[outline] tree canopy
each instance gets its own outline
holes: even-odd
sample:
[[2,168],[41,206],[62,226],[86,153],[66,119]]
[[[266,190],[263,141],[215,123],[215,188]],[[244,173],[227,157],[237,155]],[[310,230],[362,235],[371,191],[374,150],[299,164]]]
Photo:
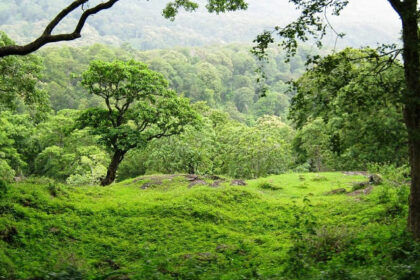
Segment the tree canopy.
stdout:
[[121,61],[108,62],[96,61],[91,62],[89,69],[83,73],[82,84],[88,89],[89,93],[101,97],[105,103],[105,108],[94,108],[86,110],[78,119],[79,128],[90,127],[92,134],[99,136],[99,142],[105,146],[109,151],[113,153],[111,162],[108,168],[107,175],[100,183],[107,186],[115,180],[117,168],[129,150],[135,148],[143,148],[153,139],[179,134],[183,131],[185,125],[196,122],[199,118],[190,106],[187,99],[177,96],[173,90],[168,89],[168,84],[161,74],[152,71],[144,64],[132,60],[127,62]]

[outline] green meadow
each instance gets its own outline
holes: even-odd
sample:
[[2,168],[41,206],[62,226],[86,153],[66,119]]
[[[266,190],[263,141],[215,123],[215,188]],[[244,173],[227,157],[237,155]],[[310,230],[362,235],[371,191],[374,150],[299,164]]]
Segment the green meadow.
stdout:
[[357,183],[368,181],[364,175],[348,175],[338,172],[325,173],[293,173],[246,181],[213,176],[169,175],[152,175],[126,180],[108,187],[63,185],[47,179],[31,179],[2,188],[0,211],[0,279],[418,279],[420,271],[419,250],[406,232],[407,200],[409,190],[407,186],[396,187],[386,181],[382,184],[355,191]]

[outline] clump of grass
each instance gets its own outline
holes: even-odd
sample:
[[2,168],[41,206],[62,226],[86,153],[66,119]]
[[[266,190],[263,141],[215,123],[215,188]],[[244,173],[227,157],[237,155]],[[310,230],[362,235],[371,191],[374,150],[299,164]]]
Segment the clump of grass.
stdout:
[[328,181],[328,178],[324,176],[317,175],[311,179],[312,181],[319,182],[324,181]]

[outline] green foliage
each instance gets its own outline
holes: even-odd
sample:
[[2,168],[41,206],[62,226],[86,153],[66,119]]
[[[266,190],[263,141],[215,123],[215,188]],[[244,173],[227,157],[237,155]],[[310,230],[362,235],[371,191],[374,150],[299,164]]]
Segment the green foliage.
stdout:
[[[229,186],[228,182],[218,187],[198,186],[188,187],[190,183],[184,176],[155,175],[132,179],[104,188],[97,186],[74,187],[45,182],[41,184],[24,183],[14,184],[0,203],[0,276],[9,279],[103,279],[115,277],[137,279],[330,279],[403,279],[416,279],[419,275],[419,247],[405,230],[407,205],[401,204],[392,186],[388,194],[388,202],[381,202],[380,198],[383,186],[377,186],[371,194],[354,197],[346,195],[328,196],[324,193],[340,185],[350,189],[352,182],[365,180],[364,176],[351,176],[340,173],[322,173],[326,181],[313,180],[318,174],[287,174],[249,181],[247,186]],[[263,183],[281,187],[274,191],[260,189]],[[143,184],[161,181],[154,188],[142,189]],[[304,176],[307,189],[295,188]],[[394,213],[397,205],[402,206],[400,213]]]
[[127,62],[117,61],[109,63],[98,61],[93,61],[88,71],[83,74],[82,84],[88,89],[90,94],[98,95],[105,100],[106,109],[95,108],[87,110],[78,119],[79,127],[91,127],[92,134],[100,136],[100,143],[104,144],[108,149],[114,150],[119,149],[125,151],[137,147],[144,147],[151,139],[180,133],[185,125],[197,118],[194,112],[189,108],[187,100],[176,96],[175,92],[167,89],[167,83],[159,73],[149,70],[145,64],[132,61]]
[[[100,184],[107,185],[115,181],[117,168],[128,151],[135,148],[145,148],[151,139],[166,137],[179,134],[184,130],[184,126],[190,124],[194,126],[198,123],[199,118],[195,111],[191,108],[187,99],[182,97],[178,97],[173,90],[168,89],[168,84],[161,74],[150,70],[145,64],[131,60],[127,62],[121,61],[108,62],[98,61],[91,62],[89,69],[82,74],[82,84],[88,89],[89,93],[101,97],[105,103],[105,108],[94,108],[85,110],[77,120],[77,128],[89,128],[90,133],[99,137],[98,142],[106,147],[113,155],[107,171],[107,177],[102,180]],[[73,183],[81,182],[81,177],[68,178]]]
[[[41,71],[43,68],[41,58],[32,54],[28,56],[22,57],[11,56],[0,59],[0,112],[5,110],[22,111],[24,107],[31,113],[34,118],[41,119],[49,110],[49,104],[47,92],[41,90],[39,86],[39,82],[41,78]],[[0,46],[10,45],[15,43],[4,34],[6,33],[0,31]]]
[[370,173],[377,173],[381,174],[388,183],[392,185],[400,186],[408,183],[410,179],[410,167],[406,164],[407,165],[398,166],[394,164],[382,164],[374,163],[367,166]]
[[[323,164],[332,169],[365,169],[369,163],[393,163],[399,166],[407,162],[407,149],[406,145],[407,133],[402,118],[402,106],[399,99],[404,87],[404,80],[401,68],[396,65],[392,65],[382,72],[380,76],[370,74],[375,71],[378,62],[372,61],[369,57],[376,54],[373,50],[367,49],[361,50],[347,49],[339,53],[325,57],[294,83],[297,93],[292,100],[289,116],[299,130],[295,145],[301,162],[310,160],[316,163],[316,169],[320,170]],[[316,140],[310,138],[310,134],[317,135]],[[383,62],[388,58],[384,57],[379,59]]]
[[8,190],[8,184],[2,179],[0,179],[0,199],[2,198],[7,194]]
[[306,47],[301,49],[297,58],[293,60],[294,64],[293,70],[282,62],[283,53],[274,49],[270,50],[270,63],[266,70],[267,76],[266,84],[271,88],[266,99],[258,99],[256,93],[259,87],[255,82],[257,77],[254,71],[256,67],[255,59],[249,52],[250,45],[232,45],[220,47],[192,48],[180,48],[165,50],[142,51],[129,50],[122,48],[113,48],[101,45],[94,45],[89,47],[77,48],[62,47],[58,48],[52,48],[47,51],[42,51],[45,67],[45,74],[43,87],[50,95],[51,102],[55,110],[60,110],[65,108],[82,109],[97,107],[102,103],[101,98],[95,95],[86,95],[85,90],[79,82],[83,71],[87,70],[89,61],[96,60],[106,61],[135,59],[146,63],[152,70],[162,73],[169,82],[169,86],[177,92],[191,99],[192,102],[205,101],[213,108],[222,109],[237,119],[245,123],[249,119],[256,119],[267,114],[285,117],[290,98],[285,83],[292,77],[297,78],[304,70],[304,58],[307,53]]
[[37,154],[29,162],[33,169],[32,172],[40,176],[45,176],[62,181],[66,181],[71,184],[97,184],[100,178],[104,176],[106,172],[106,166],[109,162],[108,155],[103,147],[97,145],[97,138],[91,136],[87,130],[75,130],[75,119],[81,114],[74,110],[62,110],[55,115],[51,115],[46,121],[38,125],[30,137],[31,141],[38,150]]

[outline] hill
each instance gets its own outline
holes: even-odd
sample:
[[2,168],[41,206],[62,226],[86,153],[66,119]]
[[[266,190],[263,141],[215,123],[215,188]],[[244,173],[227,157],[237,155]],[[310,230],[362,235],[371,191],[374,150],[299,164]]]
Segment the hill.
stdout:
[[[276,25],[285,25],[295,17],[297,13],[288,1],[268,0],[263,1],[249,0],[249,10],[221,15],[208,14],[203,7],[196,13],[181,12],[174,22],[165,19],[161,16],[162,10],[168,1],[155,1],[121,0],[111,10],[103,12],[89,19],[86,27],[83,32],[83,38],[72,43],[78,45],[89,45],[96,42],[114,45],[119,45],[123,42],[127,42],[136,48],[144,50],[180,46],[200,46],[212,44],[223,44],[235,42],[249,43],[261,32]],[[342,16],[329,19],[337,31],[347,33],[346,37],[338,42],[340,47],[374,45],[378,42],[387,43],[395,43],[399,37],[400,23],[389,4],[380,0],[352,0]],[[70,1],[62,0],[13,0],[0,2],[0,29],[6,32],[16,41],[20,43],[27,42],[41,34],[46,25]],[[80,12],[74,12],[71,17],[60,25],[60,31],[71,30]],[[335,38],[331,31],[324,43],[328,46],[333,46]],[[201,0],[197,2],[206,3]]]
[[2,189],[0,228],[0,278],[9,279],[416,279],[420,275],[419,250],[410,242],[405,231],[408,187],[396,188],[387,183],[354,192],[356,184],[367,180],[363,175],[337,173],[304,173],[273,176],[245,182],[216,177],[199,177],[192,175],[155,175],[126,180],[106,188],[89,186],[71,187],[40,179],[28,180]]

